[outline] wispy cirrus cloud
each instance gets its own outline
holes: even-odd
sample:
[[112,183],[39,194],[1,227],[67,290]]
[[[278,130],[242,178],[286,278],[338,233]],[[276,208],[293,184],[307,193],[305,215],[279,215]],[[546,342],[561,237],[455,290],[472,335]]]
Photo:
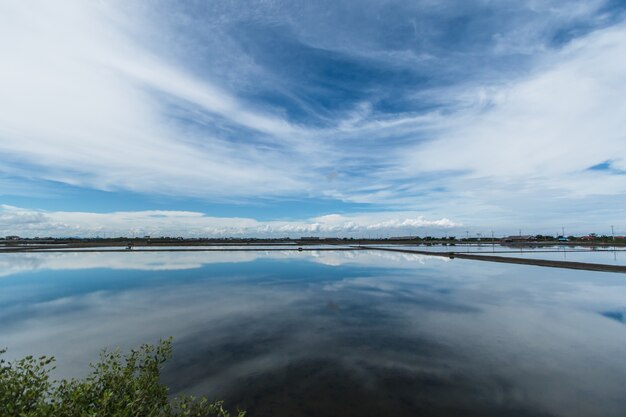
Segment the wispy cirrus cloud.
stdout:
[[221,120],[222,124],[252,131],[259,135],[271,135],[279,149],[283,139],[294,153],[299,151],[291,145],[298,129],[282,119],[248,109],[235,97],[205,80],[201,81],[169,64],[133,42],[128,36],[116,10],[108,5],[70,1],[60,7],[42,2],[35,7],[18,3],[3,4],[2,39],[5,63],[0,83],[3,95],[0,105],[0,147],[4,155],[0,163],[4,172],[39,177],[103,189],[123,189],[171,194],[196,195],[203,193],[233,196],[248,195],[259,190],[266,194],[289,192],[303,184],[295,175],[286,176],[277,168],[291,165],[288,159],[282,159],[280,150],[273,152],[261,147],[236,145],[212,131],[192,131],[175,122],[172,108],[168,107],[168,100],[181,103],[179,107],[194,107]]
[[[448,218],[458,223],[497,228],[517,223],[553,224],[567,213],[573,223],[617,221],[623,214],[624,183],[618,173],[626,164],[623,113],[626,36],[623,5],[613,1],[408,2],[391,0],[362,2],[358,8],[351,2],[161,2],[156,9],[115,1],[95,3],[68,1],[62,5],[3,3],[0,39],[5,64],[0,69],[0,173],[11,180],[0,179],[0,195],[14,195],[20,178],[52,180],[87,188],[181,197],[182,210],[188,197],[245,205],[260,198],[276,200],[277,219],[291,217],[281,209],[281,200],[325,199],[369,205],[378,213],[389,211],[380,224],[392,219]],[[602,217],[591,220],[586,209],[599,195],[607,203]],[[613,170],[588,170],[608,160]],[[402,218],[390,211],[411,213]]]

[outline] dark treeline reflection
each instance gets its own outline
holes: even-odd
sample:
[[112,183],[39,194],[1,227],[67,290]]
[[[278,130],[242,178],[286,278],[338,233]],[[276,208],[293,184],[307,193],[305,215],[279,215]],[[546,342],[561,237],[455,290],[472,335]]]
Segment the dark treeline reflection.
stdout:
[[442,259],[371,251],[365,252],[190,254],[99,254],[84,256],[44,254],[31,259],[8,257],[0,259],[8,272],[0,279],[0,341],[15,355],[48,353],[59,357],[59,369],[79,375],[102,347],[128,347],[174,335],[174,357],[164,371],[164,380],[173,394],[185,392],[223,399],[232,407],[238,405],[256,416],[622,416],[626,405],[626,329],[623,318],[626,311],[626,286],[622,275]]

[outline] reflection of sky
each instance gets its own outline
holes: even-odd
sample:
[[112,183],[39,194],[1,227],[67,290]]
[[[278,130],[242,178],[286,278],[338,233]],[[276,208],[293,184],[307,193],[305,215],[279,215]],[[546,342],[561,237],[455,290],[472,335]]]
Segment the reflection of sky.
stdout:
[[498,254],[503,256],[516,257],[562,261],[593,263],[615,265],[626,265],[626,250],[616,250],[604,249],[593,251],[569,251],[565,250],[548,252],[540,252],[520,251]]
[[[134,251],[162,251],[167,250],[184,252],[185,251],[198,251],[203,250],[207,251],[218,250],[277,250],[286,249],[297,250],[300,245],[289,243],[276,243],[271,245],[208,245],[204,246],[200,245],[190,246],[171,246],[133,245]],[[114,251],[125,250],[125,247],[121,246],[82,247],[77,248],[71,247],[57,247],[49,248],[55,251],[63,250],[64,251]],[[325,245],[309,245],[303,246],[306,250],[317,249],[349,248],[349,245]]]
[[77,253],[72,252],[34,253],[12,253],[0,254],[0,277],[6,276],[22,272],[41,270],[95,269],[99,268],[145,270],[178,270],[199,268],[206,264],[223,263],[251,262],[258,259],[268,258],[275,259],[300,259],[305,258],[310,261],[331,265],[352,264],[388,266],[395,267],[409,267],[415,263],[424,263],[428,256],[417,254],[396,253],[375,251],[324,251],[308,250],[301,253],[293,250],[269,251],[251,251],[188,252],[184,251],[151,253],[131,251],[104,253],[97,252]]
[[616,265],[626,265],[626,249],[617,247],[604,247],[600,248],[585,246],[547,246],[529,247],[494,245],[487,244],[477,245],[465,245],[460,244],[452,246],[447,246],[435,245],[431,246],[425,245],[370,245],[368,246],[399,248],[411,250],[437,252],[454,252],[493,255],[499,256],[535,259],[540,259],[561,261],[580,262]]
[[129,347],[172,335],[176,338],[175,357],[163,376],[174,390],[215,395],[245,406],[257,415],[330,415],[330,408],[338,415],[462,415],[506,415],[619,416],[626,405],[626,330],[623,319],[626,308],[626,288],[622,275],[487,263],[368,251],[295,253],[288,252],[37,254],[0,254],[1,269],[10,271],[0,281],[0,346],[8,346],[11,357],[28,353],[57,355],[60,373],[80,375],[101,347]]

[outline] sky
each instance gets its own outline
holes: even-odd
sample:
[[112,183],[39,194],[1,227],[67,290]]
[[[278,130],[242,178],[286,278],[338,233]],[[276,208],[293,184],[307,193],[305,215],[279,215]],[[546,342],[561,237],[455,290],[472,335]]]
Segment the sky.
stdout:
[[491,235],[575,233],[626,233],[626,0],[498,0],[356,0],[310,1],[242,0],[129,2],[118,0],[48,2],[7,0],[0,5],[0,235],[41,236],[301,236]]

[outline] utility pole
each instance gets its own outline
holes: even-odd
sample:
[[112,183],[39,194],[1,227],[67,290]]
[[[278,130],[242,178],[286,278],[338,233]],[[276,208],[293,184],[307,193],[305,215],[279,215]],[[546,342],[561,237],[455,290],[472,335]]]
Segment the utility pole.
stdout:
[[562,225],[562,236],[565,237],[564,228]]
[[612,234],[612,238],[613,242],[615,238],[614,235],[614,227],[615,226],[611,225]]

